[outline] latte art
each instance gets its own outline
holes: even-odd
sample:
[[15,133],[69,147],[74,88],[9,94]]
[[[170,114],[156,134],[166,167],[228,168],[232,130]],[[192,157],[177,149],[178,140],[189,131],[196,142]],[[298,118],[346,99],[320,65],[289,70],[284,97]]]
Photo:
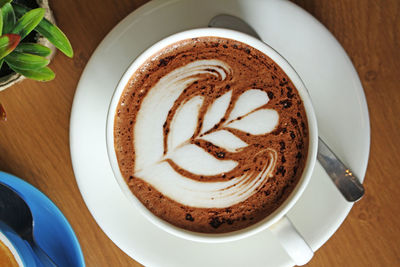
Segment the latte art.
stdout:
[[[277,155],[276,151],[272,149],[266,149],[255,152],[253,157],[245,160],[237,161],[227,155],[231,153],[239,153],[249,145],[231,132],[232,129],[251,134],[265,134],[273,130],[277,124],[279,117],[275,110],[261,108],[269,102],[267,94],[261,90],[251,89],[243,93],[235,102],[231,102],[232,96],[232,89],[208,105],[205,96],[199,95],[190,98],[182,97],[182,92],[196,82],[214,75],[216,79],[213,84],[225,80],[231,76],[231,70],[227,64],[218,60],[199,60],[174,70],[161,79],[149,92],[145,98],[138,113],[134,130],[134,145],[136,153],[134,175],[151,185],[164,195],[179,203],[189,206],[207,208],[224,208],[238,203],[246,199],[256,192],[258,188],[265,183],[275,166]],[[267,159],[258,170],[251,167],[236,178],[236,173],[241,173],[241,165],[246,165],[246,161],[255,162],[261,156]],[[218,147],[218,152],[214,153],[207,152],[207,146]],[[232,177],[227,181],[220,181],[223,175]]]
[[183,41],[166,48],[151,58],[133,75],[120,100],[114,126],[115,146],[120,170],[134,194],[154,214],[175,225],[190,230],[201,232],[228,232],[246,227],[264,218],[279,206],[293,189],[301,174],[307,152],[308,137],[305,111],[298,93],[284,72],[269,58],[257,50],[239,42],[227,39],[212,37],[202,37]]

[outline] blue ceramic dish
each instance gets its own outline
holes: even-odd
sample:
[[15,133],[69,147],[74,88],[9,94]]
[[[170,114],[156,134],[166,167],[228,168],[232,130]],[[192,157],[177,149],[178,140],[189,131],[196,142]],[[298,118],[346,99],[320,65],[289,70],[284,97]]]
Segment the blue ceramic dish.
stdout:
[[[12,187],[28,204],[32,212],[34,220],[34,235],[36,241],[39,245],[54,261],[59,267],[84,267],[85,263],[79,242],[73,230],[67,220],[58,208],[54,204],[54,203],[36,188],[24,181],[12,175],[0,171],[0,182]],[[2,232],[7,236],[17,250],[26,266],[35,266],[36,260],[32,257],[31,250],[18,236],[14,236],[12,230],[3,225],[1,228]],[[40,266],[39,262],[36,266]]]

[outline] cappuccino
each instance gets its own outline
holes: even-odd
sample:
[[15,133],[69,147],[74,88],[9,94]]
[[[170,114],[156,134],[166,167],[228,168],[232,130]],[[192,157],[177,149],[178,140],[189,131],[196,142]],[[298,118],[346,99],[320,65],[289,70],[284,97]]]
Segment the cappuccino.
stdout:
[[278,65],[265,54],[246,44],[231,39],[216,37],[200,37],[180,41],[166,47],[148,59],[132,76],[120,98],[114,121],[114,146],[120,171],[132,192],[148,210],[160,218],[178,227],[192,231],[206,233],[225,233],[245,228],[265,218],[280,206],[294,189],[302,174],[308,153],[308,126],[306,112],[299,94],[290,79]]

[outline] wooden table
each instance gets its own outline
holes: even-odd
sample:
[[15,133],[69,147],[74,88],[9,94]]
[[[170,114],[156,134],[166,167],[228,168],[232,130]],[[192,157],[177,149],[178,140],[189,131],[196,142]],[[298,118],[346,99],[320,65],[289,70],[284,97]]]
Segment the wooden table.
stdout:
[[[366,196],[354,206],[344,223],[330,240],[317,252],[308,266],[400,266],[400,207],[400,195],[398,191],[400,187],[400,118],[400,2],[396,0],[377,1],[373,0],[354,1],[340,0],[299,0],[294,1],[312,14],[330,30],[343,46],[354,63],[363,84],[369,106],[372,136],[370,159],[365,180]],[[77,84],[84,67],[95,48],[107,33],[124,17],[147,1],[143,0],[76,0],[72,1],[50,1],[59,25],[71,40],[75,51],[73,61],[58,53],[50,66],[58,74],[53,82],[43,83],[26,80],[0,93],[0,101],[6,108],[8,115],[8,122],[0,122],[0,169],[23,178],[41,190],[59,207],[68,219],[78,236],[88,266],[140,266],[112,243],[96,224],[84,203],[77,186],[71,164],[69,149],[69,120],[72,102]]]

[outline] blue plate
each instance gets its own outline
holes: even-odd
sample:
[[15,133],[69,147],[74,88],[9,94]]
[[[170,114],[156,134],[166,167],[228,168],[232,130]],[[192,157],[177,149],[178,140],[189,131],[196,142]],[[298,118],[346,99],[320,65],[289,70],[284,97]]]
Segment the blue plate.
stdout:
[[77,238],[73,230],[67,220],[58,208],[54,204],[54,203],[36,188],[24,181],[12,175],[0,171],[0,182],[1,182],[11,187],[20,194],[23,199],[27,202],[32,212],[35,224],[34,231],[35,240],[39,245],[54,261],[59,267],[84,267],[85,264],[82,252]]

